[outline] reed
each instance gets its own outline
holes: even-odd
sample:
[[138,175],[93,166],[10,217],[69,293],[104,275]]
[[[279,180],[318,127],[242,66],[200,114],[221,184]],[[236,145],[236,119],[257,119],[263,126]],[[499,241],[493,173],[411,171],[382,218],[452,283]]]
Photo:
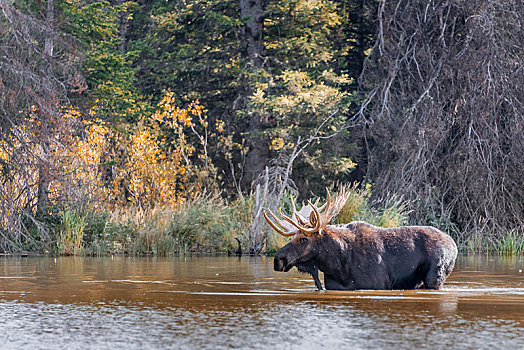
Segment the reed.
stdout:
[[519,255],[524,254],[524,235],[520,234],[517,230],[511,230],[508,234],[503,236],[497,241],[497,245],[498,251],[501,255]]
[[505,232],[501,233],[496,237],[492,237],[486,233],[476,231],[470,234],[465,244],[459,246],[459,250],[470,253],[498,254],[507,256],[516,255],[524,255],[524,235],[518,229],[513,229]]
[[60,214],[59,234],[57,242],[57,246],[59,254],[66,255],[77,255],[82,252],[83,244],[84,229],[86,225],[85,217],[79,213],[68,210]]

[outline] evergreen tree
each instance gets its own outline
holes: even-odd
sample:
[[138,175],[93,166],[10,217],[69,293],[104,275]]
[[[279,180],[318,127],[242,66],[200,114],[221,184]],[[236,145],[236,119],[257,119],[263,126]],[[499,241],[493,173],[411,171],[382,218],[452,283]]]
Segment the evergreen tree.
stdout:
[[[244,159],[242,152],[238,152],[235,159],[236,170],[244,171],[244,189],[248,188],[272,158],[291,153],[299,136],[304,140],[316,135],[321,136],[339,127],[344,121],[344,112],[349,104],[348,93],[349,76],[333,70],[337,56],[336,47],[345,46],[343,33],[335,29],[342,23],[335,4],[331,1],[288,0],[260,2],[214,1],[179,1],[174,3],[154,2],[141,6],[142,20],[150,30],[141,45],[144,49],[136,62],[138,69],[138,86],[144,94],[157,97],[162,89],[172,89],[183,104],[198,97],[209,110],[210,122],[214,125],[218,119],[225,121],[230,133],[235,133],[234,141],[248,153]],[[319,177],[327,170],[319,164],[329,162],[329,169],[339,172],[351,169],[350,152],[344,152],[345,162],[330,162],[321,146],[308,152],[307,164],[318,172]],[[317,134],[316,129],[324,122],[324,128]],[[226,172],[228,163],[218,164]]]

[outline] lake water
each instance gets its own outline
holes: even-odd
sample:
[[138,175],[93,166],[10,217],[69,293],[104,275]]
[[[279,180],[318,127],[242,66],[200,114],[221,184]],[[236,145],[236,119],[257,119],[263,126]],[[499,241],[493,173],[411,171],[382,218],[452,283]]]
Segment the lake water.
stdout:
[[178,257],[174,258],[128,257],[88,258],[64,257],[0,257],[0,348],[5,349],[52,349],[167,348],[188,349],[255,348],[298,349],[338,348],[359,349],[405,349],[418,348],[441,349],[524,349],[524,257],[460,256],[453,272],[441,291],[316,291],[312,278],[293,270],[287,273],[273,272],[271,257]]

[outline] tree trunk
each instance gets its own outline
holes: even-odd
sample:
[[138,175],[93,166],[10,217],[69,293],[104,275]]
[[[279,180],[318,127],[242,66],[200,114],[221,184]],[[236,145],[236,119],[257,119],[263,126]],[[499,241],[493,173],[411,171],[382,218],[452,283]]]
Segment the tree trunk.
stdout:
[[49,153],[48,149],[47,142],[44,141],[42,145],[42,153],[38,160],[38,178],[37,209],[37,213],[42,214],[46,214],[49,207],[49,191],[50,173],[49,164],[47,158]]
[[[37,206],[37,212],[43,214],[46,212],[49,206],[49,184],[50,180],[49,171],[49,166],[47,163],[47,159],[49,152],[47,141],[43,140],[41,144],[42,148],[42,153],[37,161],[39,162],[38,169],[38,183]],[[51,57],[53,56],[54,44],[54,40],[53,36],[54,30],[53,26],[54,18],[54,0],[47,0],[46,25],[46,30],[44,46],[44,50],[45,54]]]
[[53,55],[54,43],[53,32],[54,32],[53,28],[54,16],[54,0],[48,0],[47,4],[46,25],[46,33],[44,50],[45,52],[48,56],[52,56]]
[[264,60],[263,24],[264,18],[264,0],[239,0],[241,18],[246,18],[247,21],[241,33],[242,39],[241,46],[242,54],[250,60],[253,65],[253,68],[257,69],[262,67]]
[[366,29],[364,21],[364,15],[365,17],[364,8],[364,4],[365,0],[358,0],[357,25],[357,52],[358,62],[357,60],[358,74],[354,76],[357,77],[362,73],[363,65],[366,56],[364,52],[366,49],[365,45],[366,35]]
[[[119,36],[120,38],[119,49],[122,54],[125,54],[127,48],[127,44],[128,24],[128,15],[127,11],[121,11],[119,14]],[[119,0],[119,4],[123,4],[126,0]]]
[[[263,32],[264,10],[264,0],[240,0],[239,3],[241,18],[246,19],[245,25],[241,33],[241,51],[244,57],[248,60],[251,70],[255,72],[263,67],[264,63],[264,49]],[[249,149],[246,158],[242,183],[242,187],[246,189],[250,188],[253,181],[257,179],[263,172],[269,156],[269,151],[265,140],[261,132],[264,126],[257,113],[252,113],[246,129],[246,142]],[[247,88],[247,96],[251,93],[251,88]]]

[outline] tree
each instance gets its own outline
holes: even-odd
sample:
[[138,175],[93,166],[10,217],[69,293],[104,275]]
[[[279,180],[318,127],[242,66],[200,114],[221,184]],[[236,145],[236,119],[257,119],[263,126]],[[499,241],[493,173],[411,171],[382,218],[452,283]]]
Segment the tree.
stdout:
[[[330,1],[289,0],[285,1],[182,1],[173,3],[155,2],[141,7],[142,19],[151,14],[148,24],[151,29],[144,41],[144,49],[136,61],[139,71],[139,85],[144,94],[156,96],[162,88],[172,89],[183,104],[197,97],[209,110],[210,123],[214,125],[217,120],[224,121],[238,149],[233,160],[225,162],[222,154],[214,154],[215,163],[228,178],[226,185],[241,180],[245,191],[260,174],[271,158],[287,157],[298,137],[307,138],[317,126],[329,118],[326,131],[344,122],[343,114],[349,103],[347,88],[350,78],[331,69],[337,57],[334,42],[344,42],[340,32],[336,30],[341,20],[334,3]],[[331,152],[323,152],[320,145],[309,153],[308,163],[320,173],[326,170],[314,163]],[[338,171],[351,168],[348,161],[338,164],[332,161],[329,168]],[[233,167],[239,177],[233,180],[230,171]],[[349,160],[351,150],[343,155]],[[328,118],[338,109],[335,117]],[[334,143],[326,147],[333,149]],[[339,138],[339,144],[345,141]]]
[[[254,84],[254,92],[249,98],[247,110],[257,113],[266,124],[263,134],[275,166],[285,166],[299,138],[303,140],[311,138],[315,134],[321,137],[332,133],[344,125],[351,97],[347,90],[351,80],[347,74],[337,73],[333,68],[336,64],[336,45],[341,46],[343,41],[340,32],[336,30],[342,20],[337,11],[335,3],[328,1],[284,1],[269,3],[266,9],[267,15],[265,30],[267,63],[263,74],[259,74]],[[299,192],[305,194],[312,190],[317,191],[335,178],[338,174],[347,173],[354,165],[350,160],[353,149],[346,144],[348,133],[344,132],[328,141],[312,143],[297,161],[293,178],[300,188]]]
[[152,111],[142,102],[143,98],[137,93],[135,85],[135,70],[132,66],[132,62],[136,54],[134,47],[128,45],[127,30],[128,22],[132,17],[136,3],[132,1],[125,1],[119,0],[113,1],[76,0],[59,2],[60,18],[58,26],[62,31],[69,34],[75,38],[84,56],[81,65],[81,70],[86,82],[85,86],[77,91],[83,94],[78,96],[75,103],[89,109],[94,100],[98,100],[99,110],[99,116],[106,120],[119,119],[135,122],[141,113]]

